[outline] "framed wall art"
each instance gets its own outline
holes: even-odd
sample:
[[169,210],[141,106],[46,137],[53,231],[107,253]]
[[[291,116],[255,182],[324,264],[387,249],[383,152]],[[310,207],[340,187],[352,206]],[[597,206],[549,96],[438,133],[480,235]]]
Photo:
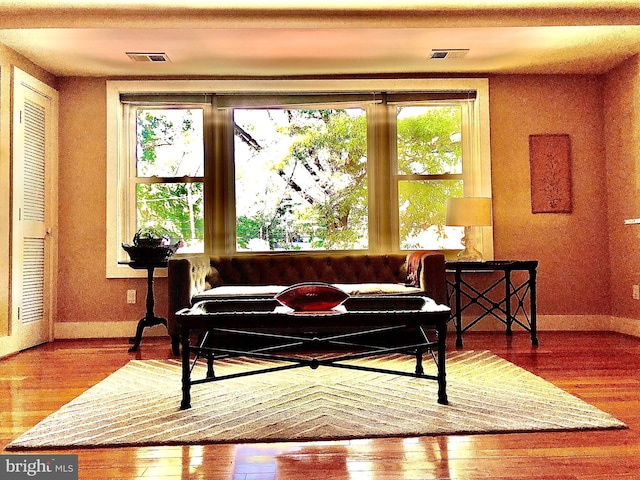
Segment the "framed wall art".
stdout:
[[531,203],[532,213],[572,213],[572,182],[571,159],[571,142],[569,134],[545,134],[543,135],[529,135],[529,146],[531,182]]

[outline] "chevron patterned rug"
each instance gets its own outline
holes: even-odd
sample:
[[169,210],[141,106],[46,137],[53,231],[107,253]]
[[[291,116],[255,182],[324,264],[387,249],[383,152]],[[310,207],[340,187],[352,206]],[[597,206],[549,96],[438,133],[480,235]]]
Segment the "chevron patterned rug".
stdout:
[[[507,361],[485,351],[453,351],[447,357],[449,406],[439,405],[436,400],[437,384],[431,380],[326,367],[315,370],[304,368],[220,381],[192,387],[192,409],[179,411],[181,396],[180,365],[178,361],[132,361],[42,421],[10,444],[8,449],[92,447],[293,441],[461,434],[624,428],[624,424],[611,416]],[[358,360],[366,365],[412,371],[415,363],[407,355]],[[218,362],[217,370],[220,375],[263,366],[261,361],[236,359]],[[195,368],[193,378],[204,378],[204,366]],[[436,367],[425,361],[425,368],[432,368]]]

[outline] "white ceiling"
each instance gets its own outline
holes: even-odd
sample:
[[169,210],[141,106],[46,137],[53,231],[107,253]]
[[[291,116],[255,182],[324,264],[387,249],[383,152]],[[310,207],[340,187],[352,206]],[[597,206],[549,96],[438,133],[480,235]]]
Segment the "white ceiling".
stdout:
[[[281,0],[277,2],[241,0],[219,0],[214,7],[205,5],[215,2],[154,0],[139,2],[128,0],[106,0],[10,1],[0,0],[0,41],[57,76],[285,76],[343,74],[504,73],[602,73],[640,51],[640,0],[536,0],[432,1],[374,0],[366,2],[329,0]],[[167,63],[133,63],[125,52],[165,52],[171,61]],[[463,59],[429,60],[431,49],[470,49]]]

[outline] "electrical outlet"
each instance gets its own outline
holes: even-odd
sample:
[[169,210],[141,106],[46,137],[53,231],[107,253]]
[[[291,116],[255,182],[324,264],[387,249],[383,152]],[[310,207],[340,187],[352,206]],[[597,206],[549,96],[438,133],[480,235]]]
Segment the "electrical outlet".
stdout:
[[632,295],[633,299],[638,300],[640,300],[640,285],[636,285],[638,284],[634,285],[633,286],[633,291]]
[[136,290],[127,290],[127,303],[130,304],[135,304],[136,302]]

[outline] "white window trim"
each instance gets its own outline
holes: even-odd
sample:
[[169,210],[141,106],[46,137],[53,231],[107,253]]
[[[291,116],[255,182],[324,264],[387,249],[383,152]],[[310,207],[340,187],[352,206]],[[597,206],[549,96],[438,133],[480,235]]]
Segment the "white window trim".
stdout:
[[[481,162],[480,175],[475,179],[472,189],[466,191],[476,196],[491,196],[491,178],[488,79],[462,79],[405,79],[385,80],[381,79],[327,80],[138,80],[107,81],[106,91],[107,123],[107,141],[106,262],[106,278],[124,278],[147,275],[142,271],[137,271],[117,262],[127,261],[125,252],[121,249],[121,243],[131,241],[123,237],[126,219],[121,216],[127,179],[120,175],[128,144],[123,137],[123,111],[119,95],[126,93],[185,93],[214,92],[218,93],[319,92],[405,91],[410,92],[436,90],[445,91],[455,89],[476,90],[478,107],[473,113],[479,127],[471,146],[479,154],[473,156]],[[493,258],[492,242],[482,242],[484,256],[488,259]],[[492,227],[483,227],[482,236],[492,235]]]

